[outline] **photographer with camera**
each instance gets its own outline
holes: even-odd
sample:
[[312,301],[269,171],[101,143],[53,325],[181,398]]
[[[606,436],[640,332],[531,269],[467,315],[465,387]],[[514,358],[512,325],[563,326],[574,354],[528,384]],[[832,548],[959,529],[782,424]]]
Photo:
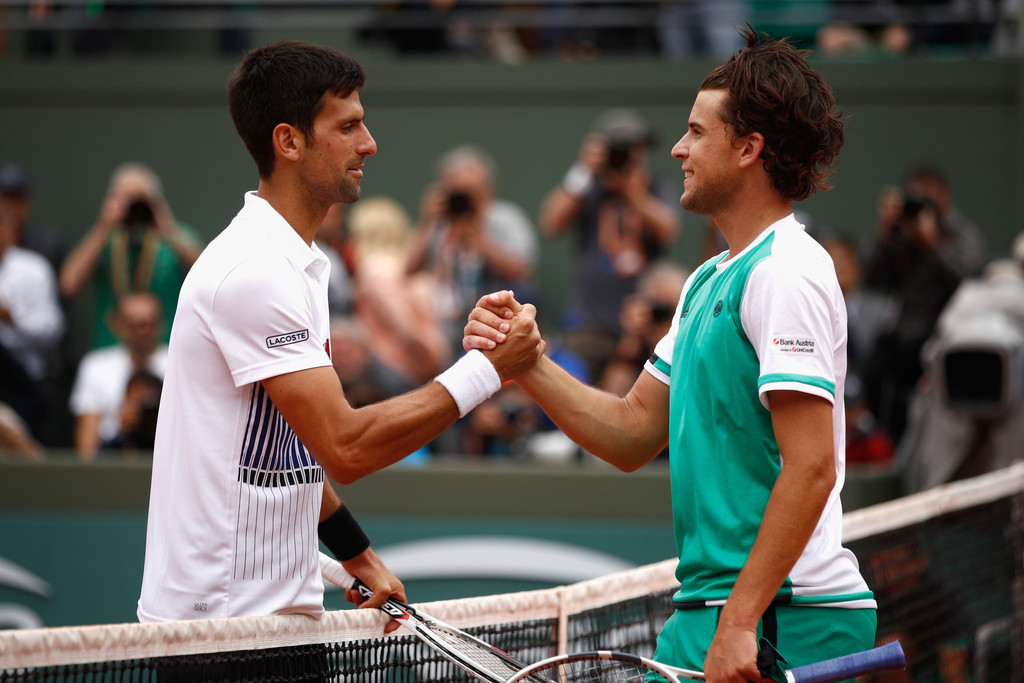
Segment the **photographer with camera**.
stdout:
[[91,350],[82,357],[69,400],[69,408],[75,419],[75,447],[78,458],[84,461],[92,461],[107,444],[120,442],[126,436],[121,434],[125,402],[133,403],[147,392],[134,391],[129,395],[129,380],[135,373],[144,372],[161,380],[164,376],[167,359],[167,346],[160,341],[164,325],[161,303],[154,294],[147,292],[130,292],[120,297],[115,311],[113,327],[118,341],[116,345]]
[[94,327],[92,348],[116,344],[112,321],[117,299],[129,292],[150,291],[160,299],[164,311],[163,342],[168,339],[179,290],[187,272],[202,250],[202,244],[192,229],[176,220],[163,194],[161,182],[151,169],[140,163],[125,163],[116,168],[112,176],[96,222],[68,255],[59,275],[61,293],[67,297],[79,294],[91,280],[95,287],[96,320]]
[[587,361],[591,377],[601,377],[622,332],[619,315],[625,298],[636,291],[637,280],[677,237],[680,231],[681,217],[677,190],[651,176],[647,165],[652,136],[647,124],[637,112],[626,109],[611,109],[598,117],[591,132],[584,139],[577,162],[570,169],[561,183],[548,194],[541,207],[540,226],[544,234],[550,237],[576,231],[576,256],[567,317],[562,326],[565,346],[583,356]]
[[864,264],[864,286],[889,298],[894,312],[890,327],[882,331],[867,361],[864,377],[869,405],[893,440],[898,443],[906,427],[908,399],[923,370],[920,358],[922,346],[932,333],[942,310],[963,278],[975,274],[983,264],[980,231],[954,208],[949,184],[938,169],[923,166],[910,171],[901,188],[884,188],[879,200],[876,235]]
[[445,153],[437,162],[437,180],[423,194],[420,213],[407,264],[408,273],[430,272],[436,280],[435,311],[442,323],[454,357],[461,355],[463,330],[467,316],[483,293],[505,289],[514,290],[519,301],[531,301],[530,282],[538,250],[535,229],[524,211],[513,202],[495,197],[496,166],[492,158],[482,149],[464,144]]

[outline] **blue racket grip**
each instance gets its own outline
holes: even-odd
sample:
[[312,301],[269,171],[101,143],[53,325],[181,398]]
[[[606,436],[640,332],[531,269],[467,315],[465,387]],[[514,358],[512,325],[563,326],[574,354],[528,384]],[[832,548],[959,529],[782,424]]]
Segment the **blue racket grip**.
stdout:
[[873,649],[790,669],[785,672],[786,680],[790,683],[833,683],[865,674],[905,668],[905,657],[901,645],[895,641]]

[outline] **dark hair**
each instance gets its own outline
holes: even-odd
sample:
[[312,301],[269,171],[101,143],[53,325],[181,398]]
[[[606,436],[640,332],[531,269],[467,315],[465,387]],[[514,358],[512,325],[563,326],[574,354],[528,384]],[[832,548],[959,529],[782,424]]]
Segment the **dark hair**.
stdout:
[[365,72],[360,63],[352,57],[334,48],[298,41],[280,41],[253,50],[246,54],[228,82],[228,107],[235,127],[256,164],[261,177],[268,177],[274,170],[272,131],[279,123],[287,123],[299,129],[307,140],[313,135],[313,122],[323,106],[323,96],[328,93],[345,98],[365,84]]
[[719,113],[736,138],[756,132],[764,136],[765,146],[761,156],[775,188],[784,196],[795,201],[806,199],[816,191],[830,189],[827,179],[844,141],[842,114],[836,108],[832,89],[809,66],[806,60],[809,51],[798,49],[785,39],[777,40],[764,39],[749,24],[739,31],[748,43],[740,49],[723,65],[712,71],[700,86],[700,90],[725,90],[727,94]]

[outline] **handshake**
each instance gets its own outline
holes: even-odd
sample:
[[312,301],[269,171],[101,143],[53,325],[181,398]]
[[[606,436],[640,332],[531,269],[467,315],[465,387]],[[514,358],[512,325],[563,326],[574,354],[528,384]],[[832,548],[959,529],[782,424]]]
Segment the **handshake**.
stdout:
[[470,314],[464,333],[463,346],[468,353],[447,370],[435,378],[448,391],[458,407],[460,416],[464,416],[500,389],[505,382],[516,378],[533,367],[544,354],[546,344],[541,337],[536,321],[536,308],[530,304],[522,305],[514,299],[513,292],[507,290],[484,295]]
[[498,374],[502,383],[513,379],[531,368],[545,354],[546,342],[542,339],[536,320],[537,309],[531,304],[519,304],[511,290],[503,290],[482,296],[470,314],[464,330],[463,347],[466,351],[479,350],[488,358]]

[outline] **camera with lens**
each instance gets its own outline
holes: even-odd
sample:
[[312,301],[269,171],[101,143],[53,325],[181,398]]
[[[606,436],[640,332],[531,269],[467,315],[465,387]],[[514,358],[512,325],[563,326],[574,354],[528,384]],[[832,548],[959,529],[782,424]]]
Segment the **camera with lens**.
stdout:
[[149,227],[155,224],[155,216],[151,205],[145,198],[135,198],[128,204],[123,221],[124,224],[128,229]]
[[460,191],[453,191],[448,194],[446,202],[446,215],[450,218],[460,217],[472,214],[474,211],[474,204],[472,199],[468,193]]
[[650,311],[651,321],[655,324],[662,324],[672,319],[675,308],[673,305],[661,302],[652,302],[650,305]]
[[608,144],[607,161],[607,167],[611,170],[616,171],[620,171],[628,167],[632,159],[632,151],[633,143],[627,140],[613,140]]
[[902,217],[909,219],[917,218],[923,210],[933,206],[932,200],[924,195],[912,194],[908,194],[904,199],[902,207]]

